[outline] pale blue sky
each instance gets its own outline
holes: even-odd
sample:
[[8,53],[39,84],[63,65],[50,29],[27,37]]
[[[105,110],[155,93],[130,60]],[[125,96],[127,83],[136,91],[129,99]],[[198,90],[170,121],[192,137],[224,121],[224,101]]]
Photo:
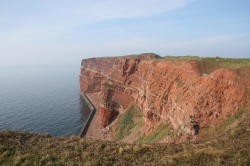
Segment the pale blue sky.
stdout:
[[168,55],[179,56],[186,55],[231,57],[240,58],[250,58],[250,0],[77,0],[73,1],[59,0],[0,0],[0,67],[7,66],[60,65],[79,65],[82,58],[87,58],[103,56],[113,56],[131,54],[137,54],[145,52],[154,52],[163,56]]

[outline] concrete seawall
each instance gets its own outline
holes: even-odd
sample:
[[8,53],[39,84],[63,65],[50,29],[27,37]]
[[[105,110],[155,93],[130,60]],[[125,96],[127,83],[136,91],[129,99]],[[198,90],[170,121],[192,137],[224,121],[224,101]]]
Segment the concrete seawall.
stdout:
[[90,113],[85,123],[80,131],[80,134],[79,132],[78,136],[83,137],[84,137],[87,131],[92,119],[93,119],[93,117],[96,111],[94,106],[93,105],[89,100],[85,94],[81,94],[81,95],[85,102],[88,106],[90,110]]

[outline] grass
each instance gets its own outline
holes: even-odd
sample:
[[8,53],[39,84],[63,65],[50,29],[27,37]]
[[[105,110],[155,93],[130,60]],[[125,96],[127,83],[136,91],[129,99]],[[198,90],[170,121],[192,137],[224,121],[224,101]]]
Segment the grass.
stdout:
[[214,58],[202,58],[202,62],[204,67],[205,73],[209,74],[218,69],[223,68],[230,68],[235,69],[240,68],[245,66],[250,65],[250,59],[236,59],[228,58],[224,58],[217,60]]
[[157,62],[166,61],[183,61],[196,60],[200,60],[200,57],[196,56],[186,55],[188,56],[165,56],[162,58],[155,60],[156,64]]
[[178,87],[182,87],[184,83],[183,82],[180,78],[177,78],[176,80],[178,84]]
[[[209,74],[218,69],[223,68],[240,69],[241,67],[243,71],[249,70],[250,66],[250,59],[248,58],[238,58],[240,59],[226,58],[217,59],[214,57],[202,57],[187,55],[189,56],[166,56],[160,59],[155,60],[154,63],[154,64],[162,61],[171,61],[175,62],[182,61],[196,61],[200,69],[203,73]],[[245,66],[249,66],[245,68],[244,68]],[[202,66],[201,64],[202,62]]]
[[[139,128],[141,127],[142,123],[141,121],[142,115],[140,112],[138,107],[133,103],[129,106],[129,107],[124,114],[120,115],[117,121],[117,123],[115,129],[116,137],[116,141],[120,141],[121,140],[125,137],[131,134],[132,129],[136,127]],[[140,120],[137,120],[138,119]]]
[[248,76],[249,78],[250,74],[250,65],[246,65],[246,66],[241,67],[237,69],[237,74],[244,77],[244,76]]
[[[51,137],[47,134],[38,134],[14,131],[0,131],[0,165],[6,166],[13,165],[99,165],[165,165],[182,166],[205,165],[209,166],[232,165],[250,165],[250,114],[249,110],[242,109],[242,110],[229,117],[227,125],[231,126],[226,129],[223,127],[219,135],[214,135],[207,140],[202,140],[198,142],[174,144],[145,143],[146,142],[158,142],[163,139],[166,135],[170,136],[172,134],[170,125],[165,124],[161,124],[148,136],[142,138],[143,143],[134,143],[130,144],[114,142],[86,139],[75,136],[67,137]],[[142,116],[136,111],[135,105],[131,105],[128,111],[138,117]],[[228,125],[233,123],[233,121],[238,121],[236,126]]]
[[244,107],[243,109],[239,111],[232,115],[229,115],[227,119],[222,122],[220,126],[216,128],[216,132],[218,133],[222,133],[221,132],[229,130],[232,126],[237,125],[238,122],[239,124],[241,116],[243,115],[246,110],[245,109]]
[[250,119],[250,112],[246,110],[245,105],[241,110],[237,112],[232,115],[228,115],[228,116],[226,119],[222,120],[220,125],[216,127],[202,128],[204,129],[200,130],[199,137],[201,140],[206,140],[212,138],[216,136],[219,136],[226,133],[231,132],[231,134],[235,135],[235,131],[234,128],[235,128],[245,119]]
[[156,143],[161,141],[169,134],[170,137],[172,133],[173,134],[172,132],[168,132],[170,131],[169,124],[160,124],[159,126],[155,128],[153,132],[151,132],[148,136],[144,136],[140,138],[137,142],[153,143]]
[[110,85],[106,82],[101,85],[104,86],[106,88],[110,88]]
[[110,58],[123,58],[121,59],[133,58],[133,59],[138,57],[138,54],[130,54],[130,55],[116,56]]
[[[23,132],[5,131],[0,132],[0,165],[6,166],[13,165],[176,165],[180,166],[183,165],[187,166],[200,165],[214,166],[219,165],[250,165],[250,131],[245,129],[250,127],[249,118],[244,120],[235,130],[239,137],[235,137],[229,133],[225,134],[218,138],[211,139],[205,142],[200,142],[185,144],[153,144],[137,143],[129,144],[86,139],[75,136],[54,138],[47,135],[36,134]],[[164,125],[160,125],[159,129],[164,127]],[[245,132],[239,132],[243,130]]]
[[[128,54],[130,55],[116,56],[109,56],[105,57],[105,58],[109,57],[107,58],[115,58],[126,59],[130,58],[134,59],[139,58],[139,55],[141,54]],[[144,54],[152,54],[155,58],[156,59],[162,58],[162,57],[154,53],[141,53]]]

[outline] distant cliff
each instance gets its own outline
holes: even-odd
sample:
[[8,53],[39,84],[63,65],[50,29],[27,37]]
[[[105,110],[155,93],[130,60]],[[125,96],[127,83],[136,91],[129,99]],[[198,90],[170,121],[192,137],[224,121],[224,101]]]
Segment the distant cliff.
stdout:
[[149,135],[155,128],[161,124],[171,124],[175,133],[175,139],[178,141],[190,140],[195,139],[199,132],[205,128],[214,127],[218,126],[222,120],[235,113],[243,109],[249,110],[250,72],[249,68],[250,61],[245,61],[235,62],[231,60],[193,57],[170,57],[160,58],[154,54],[142,54],[135,57],[94,58],[88,59],[83,59],[81,64],[80,85],[80,93],[89,93],[100,92],[100,99],[101,103],[99,107],[98,112],[100,127],[104,127],[110,123],[114,115],[123,114],[132,101],[139,106],[142,115],[142,135]]

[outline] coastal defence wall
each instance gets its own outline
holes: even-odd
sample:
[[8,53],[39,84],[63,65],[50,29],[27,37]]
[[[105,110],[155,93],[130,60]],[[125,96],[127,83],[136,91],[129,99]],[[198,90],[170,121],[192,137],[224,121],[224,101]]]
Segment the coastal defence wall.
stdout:
[[78,135],[80,137],[84,137],[87,131],[92,119],[93,119],[93,117],[96,111],[95,108],[84,93],[81,94],[81,95],[85,102],[89,108],[90,109],[90,113],[85,123],[81,129]]

